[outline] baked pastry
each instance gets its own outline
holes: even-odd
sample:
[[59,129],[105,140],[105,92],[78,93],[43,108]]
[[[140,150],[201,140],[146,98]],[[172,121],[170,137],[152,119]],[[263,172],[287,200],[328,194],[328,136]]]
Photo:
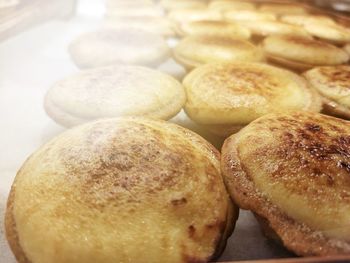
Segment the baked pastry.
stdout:
[[245,40],[227,37],[209,36],[190,36],[181,40],[174,49],[173,52],[174,59],[189,69],[208,63],[219,62],[234,62],[239,61],[252,62],[263,61],[265,58],[264,54],[261,48],[257,47],[249,42]]
[[221,12],[217,11],[218,10],[204,9],[179,9],[181,10],[176,10],[169,12],[168,17],[170,19],[180,24],[183,23],[194,21],[206,20],[219,21],[223,19]]
[[147,32],[130,28],[125,28],[123,29],[102,29],[98,31],[87,33],[82,35],[72,42],[69,47],[69,52],[76,65],[81,68],[90,68],[113,65],[114,64],[135,64],[140,65],[155,66],[160,64],[168,58],[170,50],[165,40],[160,36]]
[[107,119],[87,124],[65,132],[42,147],[27,160],[18,173],[10,193],[6,215],[6,226],[7,238],[19,263],[36,262],[83,262],[88,263],[105,262],[206,262],[219,255],[232,231],[238,212],[231,202],[225,188],[220,170],[220,154],[216,149],[199,136],[179,126],[165,122],[146,119]]
[[106,22],[106,26],[115,29],[119,29],[132,28],[145,31],[164,36],[169,37],[175,35],[175,27],[173,22],[168,19],[164,17],[154,17],[150,16],[136,17],[130,16],[128,17],[112,17],[108,18]]
[[350,132],[350,123],[342,120],[314,113],[296,112],[297,113],[267,115],[252,123],[237,134],[227,139],[222,150],[222,161],[221,166],[231,197],[242,209],[251,210],[258,218],[266,234],[282,243],[286,248],[301,256],[320,256],[350,254],[350,182],[349,178],[350,146],[349,136]]
[[136,66],[111,66],[85,71],[74,75],[58,82],[49,90],[45,98],[45,107],[46,111],[50,117],[63,126],[70,127],[96,119],[111,117],[136,116],[142,116],[168,120],[177,114],[182,108],[186,99],[184,90],[181,84],[171,76],[152,69]]
[[338,44],[345,44],[350,42],[350,29],[344,26],[334,23],[335,24],[327,23],[311,23],[304,25],[305,30],[310,34],[318,38],[331,43]]
[[284,23],[282,22],[270,20],[260,20],[256,21],[246,20],[242,20],[240,21],[236,21],[238,22],[243,26],[244,26],[249,29],[252,33],[254,35],[258,37],[264,37],[272,35],[292,35],[310,37],[310,33],[309,35],[306,30],[301,27]]
[[324,113],[331,115],[344,118],[350,120],[350,66],[346,65],[341,66],[325,67],[318,67],[308,71],[304,73],[305,78],[307,79],[311,87],[312,87],[320,93],[323,99],[324,104],[323,109]]
[[205,1],[201,0],[162,0],[160,1],[159,2],[160,6],[162,6],[165,10],[169,11],[173,10],[186,9],[202,9],[207,7],[207,3]]
[[300,5],[301,4],[285,3],[265,3],[260,6],[259,10],[265,12],[269,12],[274,13],[280,15],[291,14],[289,15],[305,14],[308,12],[307,11],[304,6]]
[[206,36],[228,37],[240,39],[249,39],[251,35],[250,31],[244,27],[237,24],[232,23],[223,21],[214,21],[200,20],[202,21],[197,21],[179,24],[177,28],[178,35],[183,36],[191,35]]
[[301,14],[303,15],[285,15],[280,18],[283,22],[299,26],[303,26],[311,24],[325,24],[330,25],[330,24],[334,25],[336,23],[335,22],[331,17],[319,15]]
[[238,11],[245,10],[255,10],[256,8],[255,4],[250,2],[239,1],[223,0],[214,0],[209,3],[208,8],[217,10],[221,11],[232,10]]
[[191,72],[185,79],[183,83],[187,94],[187,101],[184,108],[189,117],[197,123],[204,126],[215,134],[226,137],[236,132],[256,119],[271,112],[298,110],[304,110],[317,112],[321,110],[321,102],[317,92],[308,88],[306,81],[294,73],[264,64],[239,62],[230,64],[224,63],[209,64],[199,67]]
[[248,21],[251,23],[260,23],[261,20],[270,20],[274,21],[277,20],[277,16],[275,14],[271,13],[258,11],[244,10],[238,12],[234,10],[230,10],[232,11],[227,11],[223,13],[225,20],[234,22],[241,21]]
[[284,66],[288,68],[300,71],[304,71],[316,66],[327,65],[336,65],[343,64],[349,61],[349,55],[343,50],[337,47],[327,43],[316,40],[298,36],[291,36],[285,35],[283,36],[270,36],[264,40],[262,46],[271,62]]

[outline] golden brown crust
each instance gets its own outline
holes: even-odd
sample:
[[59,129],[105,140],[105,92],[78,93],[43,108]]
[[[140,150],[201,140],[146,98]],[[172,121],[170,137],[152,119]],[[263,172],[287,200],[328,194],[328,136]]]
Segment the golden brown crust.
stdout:
[[[350,254],[350,242],[346,239],[347,227],[342,230],[346,232],[336,235],[343,235],[345,239],[335,237],[326,230],[314,229],[307,223],[295,219],[295,213],[291,211],[286,211],[271,193],[262,190],[261,182],[256,179],[257,173],[267,178],[265,183],[277,186],[281,183],[285,190],[282,194],[299,201],[294,206],[300,206],[300,210],[308,207],[307,213],[312,217],[321,217],[321,220],[330,220],[336,222],[342,214],[338,214],[349,206],[350,196],[346,189],[350,188],[350,183],[348,163],[350,154],[349,141],[349,126],[347,122],[318,114],[304,113],[295,113],[288,115],[272,115],[266,116],[256,121],[236,135],[226,140],[222,152],[222,171],[231,196],[241,208],[251,210],[268,223],[269,227],[275,231],[286,247],[299,255],[307,256],[316,255],[327,255]],[[300,196],[307,199],[301,202],[295,196]],[[331,206],[330,212],[322,209]],[[260,132],[253,135],[253,130]],[[265,173],[265,169],[272,171]],[[248,146],[246,140],[250,141]],[[245,149],[242,144],[246,144]],[[348,213],[348,209],[343,212]]]
[[6,235],[7,239],[12,251],[15,256],[17,261],[20,263],[31,263],[27,257],[26,256],[20,244],[15,221],[13,212],[15,195],[15,190],[16,188],[15,183],[12,187],[8,198],[6,214],[5,215],[5,223]]
[[[7,229],[12,248],[18,258],[28,257],[33,261],[49,262],[54,258],[62,262],[71,260],[79,255],[84,257],[84,262],[95,262],[102,258],[107,262],[114,262],[118,259],[134,261],[137,252],[145,257],[144,262],[150,262],[159,257],[169,257],[169,262],[205,262],[220,254],[237,216],[237,208],[231,211],[231,205],[220,172],[219,161],[220,155],[215,148],[198,136],[185,129],[178,126],[154,120],[133,118],[126,119],[103,120],[78,127],[63,134],[46,145],[37,152],[27,161],[18,174],[14,188],[17,192],[16,197],[12,197],[7,213],[8,217]],[[104,251],[99,250],[99,246],[104,246]],[[19,239],[15,238],[18,231]],[[45,176],[50,174],[50,180]],[[64,242],[61,235],[63,230]]]
[[256,119],[271,112],[287,111],[294,110],[305,110],[319,112],[321,109],[321,103],[318,93],[308,88],[306,81],[302,78],[294,73],[264,64],[236,62],[238,63],[218,63],[201,66],[191,72],[183,81],[187,96],[187,101],[185,105],[185,110],[189,117],[197,123],[201,125],[206,125],[210,130],[225,136],[236,131]]
[[325,65],[337,65],[346,63],[349,59],[349,55],[345,51],[330,44],[319,41],[303,36],[280,35],[278,36],[270,36],[264,40],[262,46],[268,57],[270,59],[278,63],[297,70],[307,70],[314,66]]
[[175,60],[189,69],[191,69],[207,63],[224,62],[235,62],[239,61],[250,62],[260,62],[265,60],[264,53],[261,48],[257,47],[246,40],[229,37],[212,36],[206,35],[208,36],[189,36],[181,40],[177,46],[173,49],[173,56]]
[[249,39],[251,35],[249,30],[237,24],[234,24],[230,22],[222,21],[204,20],[199,21],[195,21],[186,23],[180,23],[176,26],[176,30],[179,36],[195,35],[200,36],[211,36],[226,37],[230,37],[240,39]]
[[350,119],[350,101],[349,97],[350,93],[350,67],[347,65],[340,66],[322,67],[317,67],[304,73],[304,76],[308,81],[311,87],[318,91],[323,98],[323,112],[329,115],[347,119]]

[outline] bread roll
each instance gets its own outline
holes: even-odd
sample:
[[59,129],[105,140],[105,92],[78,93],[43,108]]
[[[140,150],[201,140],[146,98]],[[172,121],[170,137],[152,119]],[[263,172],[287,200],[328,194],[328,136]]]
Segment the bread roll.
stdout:
[[242,209],[251,210],[259,219],[269,236],[278,239],[286,248],[300,256],[322,256],[350,254],[350,182],[349,177],[350,147],[350,123],[342,120],[314,113],[299,112],[295,113],[267,115],[255,121],[235,135],[226,140],[222,153],[222,160],[221,167],[231,196]]
[[200,20],[202,21],[197,21],[179,24],[177,27],[177,31],[180,36],[194,35],[197,36],[207,36],[228,37],[240,39],[249,39],[251,35],[250,31],[244,27],[237,24],[232,23],[223,21],[216,21]]
[[256,119],[271,112],[303,110],[318,112],[321,108],[321,102],[318,94],[314,91],[308,88],[305,80],[294,73],[264,64],[239,62],[229,64],[223,63],[209,64],[199,67],[191,72],[183,81],[187,96],[187,101],[185,105],[185,110],[191,119],[200,124],[205,126],[216,134],[226,137],[234,133]]
[[42,147],[27,160],[18,173],[12,188],[6,213],[6,225],[7,237],[18,262],[82,262],[86,263],[143,262],[206,262],[220,254],[230,234],[238,212],[229,199],[220,172],[220,156],[218,151],[199,136],[179,126],[164,122],[146,119],[107,119],[80,126],[64,133]]
[[182,108],[186,100],[185,92],[181,84],[176,80],[170,76],[152,69],[136,66],[112,66],[85,71],[77,74],[55,83],[53,87],[49,90],[45,98],[45,108],[48,115],[61,125],[69,127],[84,123],[92,120],[111,117],[136,116],[141,116],[167,120],[176,115]]
[[187,68],[191,69],[207,63],[220,62],[235,62],[239,61],[246,62],[250,62],[263,61],[265,58],[264,54],[261,48],[257,47],[249,42],[245,40],[229,37],[207,36],[189,36],[180,41],[173,51],[173,55],[176,60]]
[[318,67],[308,71],[304,74],[310,85],[312,87],[320,93],[323,99],[324,109],[324,113],[335,116],[343,118],[350,120],[350,66],[346,65],[341,66],[327,67]]
[[120,64],[129,64],[153,66],[159,65],[169,57],[169,47],[163,38],[157,35],[144,31],[131,28],[124,28],[122,29],[102,29],[98,31],[83,34],[72,42],[69,47],[69,52],[76,65],[81,68],[92,68]]
[[297,36],[289,36],[285,35],[283,36],[272,36],[265,39],[262,45],[268,57],[271,61],[283,66],[293,69],[301,71],[307,70],[315,66],[328,65],[336,65],[343,64],[349,61],[349,56],[345,51],[330,44],[308,38]]

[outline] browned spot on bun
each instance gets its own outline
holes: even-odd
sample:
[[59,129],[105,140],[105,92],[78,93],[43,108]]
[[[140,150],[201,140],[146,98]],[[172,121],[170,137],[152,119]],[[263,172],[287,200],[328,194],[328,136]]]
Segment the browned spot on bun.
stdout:
[[322,74],[326,81],[330,83],[329,88],[336,87],[342,86],[341,87],[346,89],[350,89],[350,67],[348,66],[338,66],[336,67],[320,67],[319,70],[320,74]]
[[190,238],[191,237],[193,237],[195,233],[196,230],[194,226],[192,224],[191,226],[189,226],[188,230]]
[[183,205],[187,203],[187,199],[186,198],[182,198],[180,199],[175,199],[170,202],[175,206],[182,205]]
[[73,262],[77,258],[88,263],[100,262],[102,258],[109,262],[122,261],[137,262],[141,254],[144,262],[153,262],[165,257],[175,262],[207,261],[221,252],[221,245],[228,238],[227,231],[237,216],[237,211],[231,212],[232,207],[221,175],[219,161],[220,155],[216,149],[199,136],[179,126],[165,122],[143,118],[126,118],[101,120],[77,127],[64,133],[39,149],[23,166],[18,174],[14,188],[17,194],[10,199],[8,211],[7,230],[12,249],[18,258],[27,258],[34,262]]
[[325,255],[350,254],[349,226],[350,208],[350,127],[349,122],[319,114],[307,112],[298,112],[286,114],[273,114],[260,118],[226,141],[222,151],[222,167],[225,178],[232,197],[242,208],[251,210],[265,220],[282,241],[285,246],[299,255]]
[[[232,94],[258,94],[266,98],[273,95],[276,88],[279,84],[277,79],[269,78],[269,75],[264,72],[259,68],[251,68],[247,69],[243,67],[241,68],[238,66],[227,65],[223,71],[222,68],[218,67],[210,72],[210,74],[203,75],[201,79],[201,83],[203,83],[207,86],[217,87],[217,90],[224,89],[228,91],[232,91]],[[233,82],[229,80],[237,80]]]

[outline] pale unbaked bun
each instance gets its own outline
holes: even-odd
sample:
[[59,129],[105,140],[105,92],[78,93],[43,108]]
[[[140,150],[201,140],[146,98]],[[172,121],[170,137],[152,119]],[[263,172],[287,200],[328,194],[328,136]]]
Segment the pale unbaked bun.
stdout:
[[273,62],[286,67],[300,71],[307,70],[315,66],[328,65],[336,65],[343,64],[349,61],[349,55],[343,50],[337,47],[327,43],[316,40],[298,36],[289,36],[285,35],[283,36],[272,36],[265,39],[262,45],[269,59]]
[[144,31],[131,28],[124,28],[122,29],[102,29],[98,31],[87,33],[82,35],[72,42],[69,47],[69,52],[74,62],[81,68],[91,68],[111,65],[116,64],[131,64],[152,66],[160,64],[168,58],[169,54],[169,48],[165,40],[161,36]]
[[142,116],[168,120],[177,114],[182,108],[186,99],[184,90],[181,84],[171,76],[152,69],[136,66],[112,66],[85,71],[74,75],[56,83],[48,92],[45,99],[45,108],[50,117],[60,124],[69,127],[96,119],[111,117],[136,116]]
[[331,115],[348,119],[350,119],[350,66],[346,65],[341,66],[325,67],[318,67],[304,73],[305,78],[306,78],[311,86],[320,93],[323,98],[324,106],[324,113]]
[[195,133],[176,125],[165,122],[146,119],[107,119],[87,124],[65,132],[42,147],[27,160],[17,175],[10,194],[6,216],[6,225],[7,237],[13,251],[20,263],[39,262],[104,263],[127,262],[207,262],[221,253],[237,219],[238,211],[232,204],[226,191],[220,171],[220,154],[216,149]]
[[173,55],[176,60],[187,68],[191,69],[207,63],[220,62],[235,62],[239,61],[246,62],[255,62],[263,61],[265,58],[264,53],[262,49],[245,40],[230,37],[208,36],[189,36],[180,41],[173,51]]
[[191,72],[185,79],[183,83],[187,94],[187,101],[185,105],[185,110],[189,117],[197,123],[205,126],[211,131],[216,134],[226,137],[236,132],[256,119],[271,112],[303,110],[318,112],[321,108],[321,102],[317,92],[309,89],[304,79],[291,72],[264,64],[239,62],[241,63],[221,63],[209,64],[199,67]]
[[350,212],[350,185],[349,174],[350,152],[350,123],[342,120],[314,113],[300,112],[289,114],[271,114],[257,120],[236,134],[227,139],[223,148],[221,165],[225,180],[231,196],[242,209],[251,210],[257,217],[268,235],[282,243],[286,248],[300,256],[321,256],[350,254],[350,230],[349,226]]

